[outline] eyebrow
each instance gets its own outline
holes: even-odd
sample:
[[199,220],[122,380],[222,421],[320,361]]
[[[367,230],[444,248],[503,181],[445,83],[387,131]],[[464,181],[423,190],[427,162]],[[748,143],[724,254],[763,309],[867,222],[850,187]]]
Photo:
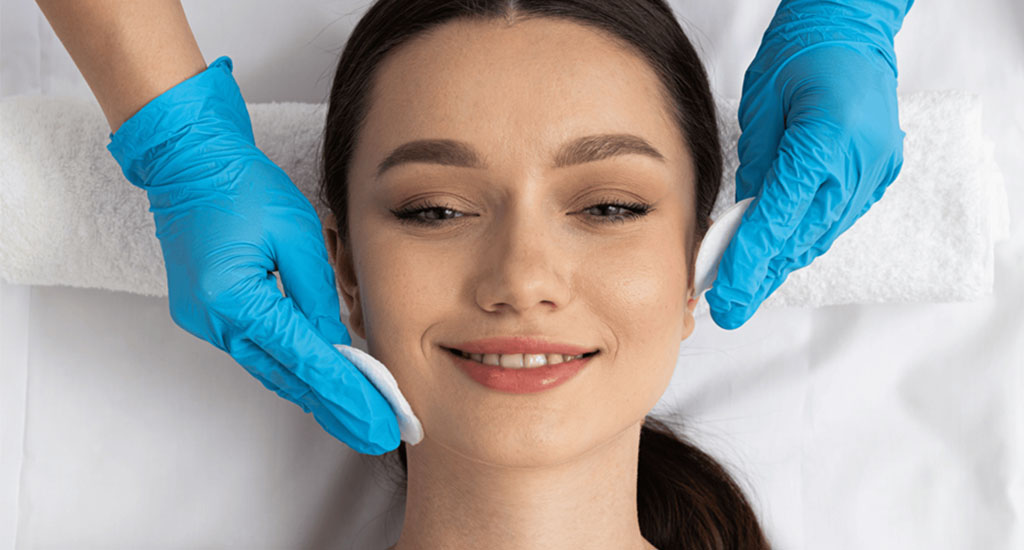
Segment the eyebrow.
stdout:
[[[647,156],[665,162],[664,156],[646,140],[634,134],[599,134],[577,138],[563,145],[554,156],[552,168],[559,168],[596,161],[619,155],[636,154]],[[428,139],[408,142],[392,150],[378,166],[376,175],[378,179],[388,170],[402,164],[416,162],[482,169],[487,167],[481,157],[472,146],[464,142],[447,139]]]

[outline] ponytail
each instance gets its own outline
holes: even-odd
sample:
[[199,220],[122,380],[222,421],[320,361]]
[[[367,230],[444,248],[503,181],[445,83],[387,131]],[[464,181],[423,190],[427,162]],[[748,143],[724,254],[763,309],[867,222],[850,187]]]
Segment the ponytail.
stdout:
[[683,438],[675,435],[665,423],[648,416],[641,429],[639,453],[637,497],[639,523],[642,535],[660,550],[769,550],[770,546],[752,508],[740,488],[724,468],[713,458]]

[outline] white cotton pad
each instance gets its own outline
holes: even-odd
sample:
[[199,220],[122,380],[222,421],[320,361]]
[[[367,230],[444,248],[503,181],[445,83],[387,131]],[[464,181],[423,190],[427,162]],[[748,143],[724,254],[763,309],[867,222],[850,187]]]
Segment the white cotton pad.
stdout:
[[695,263],[695,283],[694,296],[699,297],[705,290],[709,290],[716,278],[720,261],[727,247],[738,228],[749,205],[754,199],[752,197],[743,200],[730,207],[716,219],[711,224],[701,243]]
[[371,355],[357,348],[340,344],[335,344],[336,348],[365,375],[389,403],[396,414],[401,434],[401,439],[411,445],[417,445],[423,438],[423,429],[419,420],[413,412],[408,402],[399,390],[398,385],[390,371],[379,361]]

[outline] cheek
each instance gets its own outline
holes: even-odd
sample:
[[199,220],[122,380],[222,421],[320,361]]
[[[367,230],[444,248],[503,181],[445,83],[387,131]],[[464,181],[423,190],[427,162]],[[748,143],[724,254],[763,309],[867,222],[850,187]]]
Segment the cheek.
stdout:
[[687,287],[687,268],[682,238],[660,238],[652,233],[639,242],[634,241],[601,253],[602,260],[579,272],[591,306],[612,326],[619,344],[633,351],[646,348],[664,348],[667,340],[678,339],[682,333]]
[[615,354],[607,359],[611,368],[600,390],[612,392],[600,398],[605,402],[616,402],[620,405],[608,421],[639,420],[650,411],[661,397],[672,377],[684,328],[687,284],[685,250],[682,238],[656,237],[671,234],[667,231],[648,234],[641,242],[634,242],[610,252],[597,268],[586,271],[587,299],[596,314],[608,327],[614,339]]
[[[456,286],[451,284],[453,272],[457,271],[457,259],[450,256],[459,253],[450,247],[432,246],[402,231],[396,224],[380,219],[377,214],[350,212],[351,239],[368,342],[375,339],[370,337],[375,333],[379,340],[419,345],[425,323],[444,314],[445,308],[457,303]],[[362,204],[372,204],[367,198]]]
[[429,366],[439,357],[438,350],[425,337],[437,335],[429,329],[453,318],[453,311],[464,299],[458,295],[462,259],[452,247],[430,246],[407,235],[398,235],[394,229],[383,224],[352,221],[351,229],[361,304],[369,352],[388,366],[414,411],[420,414],[423,396],[434,395],[445,382],[436,369]]

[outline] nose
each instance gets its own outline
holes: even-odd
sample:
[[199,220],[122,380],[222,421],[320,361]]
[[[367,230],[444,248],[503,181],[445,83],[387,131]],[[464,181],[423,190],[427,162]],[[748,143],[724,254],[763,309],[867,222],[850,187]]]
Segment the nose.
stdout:
[[479,307],[488,312],[513,311],[522,314],[537,309],[555,310],[564,307],[571,299],[570,276],[574,265],[565,239],[556,238],[557,229],[556,219],[550,214],[541,215],[539,207],[509,208],[496,221],[478,255],[480,262],[475,288],[475,298]]

